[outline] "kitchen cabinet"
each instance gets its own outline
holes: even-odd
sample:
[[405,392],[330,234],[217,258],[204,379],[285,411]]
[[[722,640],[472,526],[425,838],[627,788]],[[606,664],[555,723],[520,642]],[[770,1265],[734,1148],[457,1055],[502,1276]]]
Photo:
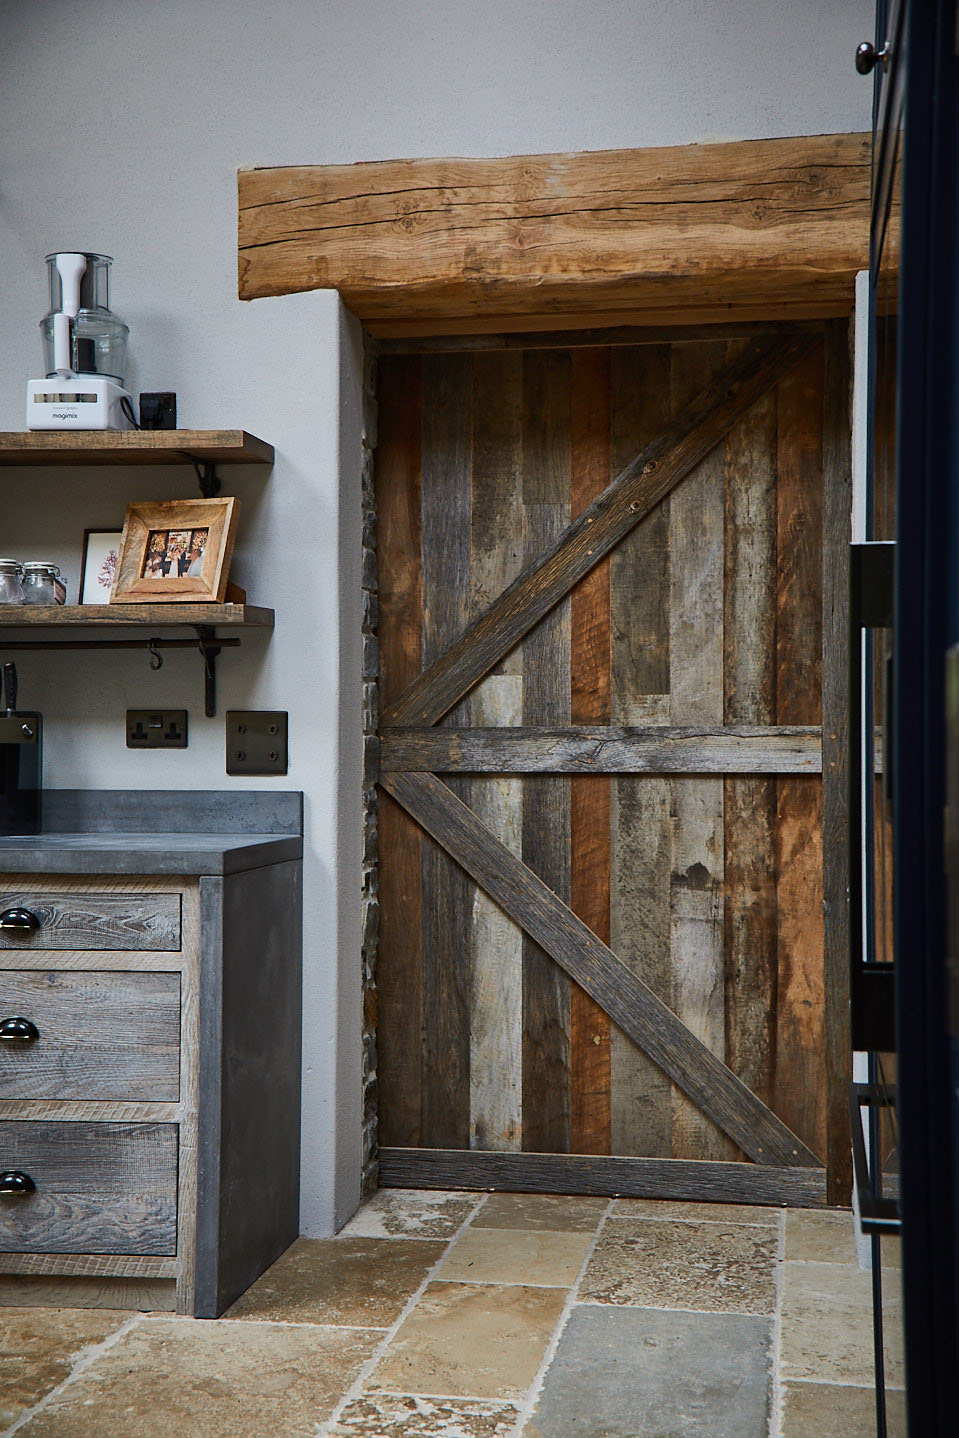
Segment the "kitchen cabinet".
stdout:
[[218,1317],[298,1234],[300,1045],[301,795],[291,794],[83,794],[52,790],[46,797],[44,834],[0,841],[0,1302],[141,1306]]

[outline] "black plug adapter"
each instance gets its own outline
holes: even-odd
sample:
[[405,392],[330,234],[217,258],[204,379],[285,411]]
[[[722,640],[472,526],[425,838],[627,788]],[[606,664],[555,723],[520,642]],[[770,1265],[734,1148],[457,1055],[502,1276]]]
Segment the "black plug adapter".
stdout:
[[144,430],[170,430],[176,428],[176,392],[148,392],[139,394],[140,428]]

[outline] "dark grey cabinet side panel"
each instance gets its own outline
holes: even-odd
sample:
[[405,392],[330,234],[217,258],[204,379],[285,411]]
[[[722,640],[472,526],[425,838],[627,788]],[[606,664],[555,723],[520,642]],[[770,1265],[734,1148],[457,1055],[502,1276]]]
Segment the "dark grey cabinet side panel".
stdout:
[[33,1022],[40,1034],[34,1042],[0,1042],[0,1099],[115,1100],[175,1102],[179,1099],[180,1041],[180,973],[0,970],[0,1021],[17,1016]]
[[[200,1151],[201,1159],[197,1244],[196,1315],[218,1316],[296,1239],[299,1227],[299,1151],[300,1129],[302,865],[297,860],[200,883],[204,933],[201,973]],[[222,936],[222,970],[218,976],[211,951],[218,927]],[[218,1167],[207,1160],[218,1123]],[[218,978],[221,992],[219,1018],[215,1017],[215,997],[210,987]],[[208,1210],[216,1197],[216,1243],[212,1251],[213,1214]]]
[[11,889],[0,893],[0,912],[14,908],[27,908],[38,920],[38,928],[20,932],[0,929],[0,949],[179,951],[181,946],[181,896],[175,893],[135,894],[101,894],[44,892]]
[[43,1122],[0,1122],[0,1169],[24,1171],[34,1181],[35,1191],[25,1196],[0,1199],[0,1252],[127,1254],[173,1256],[176,1250],[178,1128],[176,1124]]

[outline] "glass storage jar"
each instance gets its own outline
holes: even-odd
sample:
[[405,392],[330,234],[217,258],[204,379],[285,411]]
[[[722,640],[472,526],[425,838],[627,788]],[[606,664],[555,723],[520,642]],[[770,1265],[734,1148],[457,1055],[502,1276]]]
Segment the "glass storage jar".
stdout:
[[10,559],[0,559],[0,603],[15,604],[24,604],[24,591],[22,583],[22,568],[16,560]]
[[56,581],[60,575],[60,569],[50,562],[27,562],[22,567],[22,585],[23,603],[35,605],[54,605],[56,601]]

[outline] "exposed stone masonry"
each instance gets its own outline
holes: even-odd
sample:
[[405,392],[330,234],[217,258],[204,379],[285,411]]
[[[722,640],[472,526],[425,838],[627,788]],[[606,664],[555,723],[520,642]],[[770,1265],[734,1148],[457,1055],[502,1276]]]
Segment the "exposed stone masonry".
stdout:
[[362,504],[363,508],[362,557],[362,620],[363,644],[362,709],[364,755],[363,794],[364,826],[362,915],[363,1022],[362,1033],[363,1131],[362,1164],[363,1191],[366,1196],[378,1186],[377,1137],[378,1109],[376,1027],[376,967],[379,924],[378,871],[378,805],[376,789],[378,762],[379,682],[377,561],[376,556],[376,509],[374,479],[374,460],[376,437],[375,357],[367,344],[364,378]]

